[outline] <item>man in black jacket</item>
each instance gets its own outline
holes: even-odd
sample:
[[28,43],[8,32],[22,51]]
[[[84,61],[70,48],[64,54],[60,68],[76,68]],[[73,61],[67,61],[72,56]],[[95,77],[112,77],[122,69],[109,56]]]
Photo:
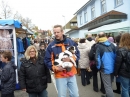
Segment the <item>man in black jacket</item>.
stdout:
[[[96,66],[95,57],[96,49],[98,45],[98,38],[97,36],[95,40],[96,42],[96,43],[92,45],[89,55],[90,65],[91,71],[92,69],[93,81],[93,90],[96,92],[98,92],[98,75],[97,77],[98,70]],[[100,91],[104,94],[105,94],[105,90],[103,82],[101,77],[101,73],[99,71],[100,75],[101,83],[101,87]]]

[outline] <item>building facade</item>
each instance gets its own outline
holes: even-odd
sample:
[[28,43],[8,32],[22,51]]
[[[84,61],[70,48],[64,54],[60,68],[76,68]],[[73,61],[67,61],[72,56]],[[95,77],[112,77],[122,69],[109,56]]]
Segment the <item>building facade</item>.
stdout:
[[115,36],[120,32],[130,32],[130,8],[129,3],[130,5],[130,0],[89,0],[86,4],[81,7],[75,14],[76,16],[77,14],[77,21],[78,29],[74,31],[69,32],[72,38],[73,36],[74,38],[76,32],[78,34],[78,38],[84,38],[87,33],[97,34],[101,31],[104,31],[106,33],[111,33]]

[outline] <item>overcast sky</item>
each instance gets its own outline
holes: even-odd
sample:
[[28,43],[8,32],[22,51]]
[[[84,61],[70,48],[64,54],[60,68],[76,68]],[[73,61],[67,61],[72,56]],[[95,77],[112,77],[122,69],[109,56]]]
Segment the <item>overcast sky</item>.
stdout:
[[[73,19],[73,14],[85,4],[88,0],[8,0],[9,5],[13,10],[14,12],[17,11],[24,17],[30,17],[28,18],[32,19],[32,23],[38,26],[40,29],[45,30],[52,29],[52,26],[56,24],[58,24],[65,25],[65,21],[67,23],[72,17]],[[63,16],[64,14],[65,18],[61,16]]]

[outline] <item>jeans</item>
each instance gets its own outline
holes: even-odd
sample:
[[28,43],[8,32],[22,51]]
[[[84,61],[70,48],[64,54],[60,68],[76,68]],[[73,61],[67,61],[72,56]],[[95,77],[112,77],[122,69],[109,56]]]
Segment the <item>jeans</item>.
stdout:
[[122,90],[121,93],[121,97],[130,97],[130,78],[122,77],[124,76],[119,76]]
[[67,87],[69,89],[70,97],[79,97],[78,88],[76,79],[75,74],[74,76],[66,78],[57,78],[56,81],[56,85],[58,92],[58,97],[66,97],[67,91]]
[[43,90],[42,92],[36,93],[29,93],[29,97],[48,97],[48,92],[45,90],[47,89]]
[[89,72],[85,69],[80,69],[81,73],[81,77],[82,85],[85,86],[87,86],[85,85],[90,83],[90,76]]

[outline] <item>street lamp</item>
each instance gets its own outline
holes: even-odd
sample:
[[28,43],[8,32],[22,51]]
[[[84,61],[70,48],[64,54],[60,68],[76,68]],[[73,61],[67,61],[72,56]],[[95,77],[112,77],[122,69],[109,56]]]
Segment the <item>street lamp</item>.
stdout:
[[64,15],[61,16],[64,17],[65,26],[65,30],[64,28],[66,34],[66,20]]

